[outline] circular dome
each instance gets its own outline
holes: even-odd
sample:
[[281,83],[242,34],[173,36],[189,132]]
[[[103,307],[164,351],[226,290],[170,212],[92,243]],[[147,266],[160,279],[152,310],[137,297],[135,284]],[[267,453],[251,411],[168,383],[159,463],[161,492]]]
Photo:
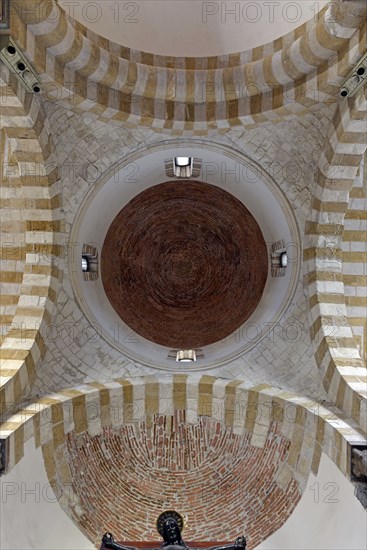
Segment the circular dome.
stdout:
[[[283,242],[288,258],[288,266],[283,277],[268,276],[261,298],[249,318],[228,336],[208,345],[196,347],[196,362],[189,363],[191,371],[206,369],[227,364],[255,346],[276,327],[293,296],[299,280],[301,249],[297,222],[285,196],[266,172],[249,158],[230,147],[200,140],[171,139],[141,147],[124,158],[101,177],[91,188],[80,207],[71,231],[71,242],[78,244],[68,258],[73,290],[85,315],[103,340],[116,350],[136,362],[153,368],[182,373],[183,363],[176,361],[178,346],[177,340],[174,346],[164,346],[146,338],[129,326],[117,312],[107,295],[104,287],[102,252],[111,224],[124,207],[145,191],[171,182],[172,176],[167,174],[167,163],[171,163],[178,156],[194,158],[202,166],[197,178],[227,193],[232,199],[240,202],[254,218],[260,229],[268,250],[269,265],[272,243]],[[79,263],[84,251],[91,246],[97,258],[97,268],[93,278],[86,279]],[[182,277],[183,263],[177,260],[176,277]],[[189,261],[185,266],[186,274],[194,276],[194,268]],[[129,267],[137,269],[136,260],[132,256]],[[174,181],[178,189],[185,180],[179,179]],[[111,248],[110,258],[116,258],[116,250]],[[214,223],[214,213],[206,224]],[[251,254],[257,254],[255,244],[251,249]],[[190,201],[186,209],[192,208]],[[141,265],[140,270],[147,268]],[[209,310],[205,312],[208,318]],[[235,310],[239,309],[236,303]]]
[[219,187],[202,182],[185,180],[168,182],[152,187],[139,194],[122,209],[111,224],[103,244],[101,266],[104,289],[114,309],[127,325],[147,339],[161,345],[173,348],[196,348],[208,345],[227,337],[249,318],[260,301],[266,282],[268,270],[267,247],[260,229],[254,217],[238,199]]

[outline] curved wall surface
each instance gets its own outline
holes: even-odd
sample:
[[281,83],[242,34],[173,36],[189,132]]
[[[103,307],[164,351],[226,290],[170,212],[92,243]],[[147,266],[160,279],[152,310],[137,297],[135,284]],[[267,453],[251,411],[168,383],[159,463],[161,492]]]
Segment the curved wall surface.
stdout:
[[[66,550],[93,550],[93,546],[61,509],[56,500],[48,481],[44,467],[41,449],[35,450],[33,440],[26,443],[27,460],[23,460],[7,475],[0,480],[1,493],[0,520],[2,526],[0,544],[1,550],[58,550],[62,548]],[[296,509],[283,527],[258,546],[258,550],[321,550],[364,550],[367,525],[367,515],[353,494],[354,489],[328,457],[322,453],[318,476],[310,475],[306,489]]]
[[59,0],[60,6],[64,8],[67,14],[74,17],[91,30],[115,42],[131,48],[168,56],[208,56],[225,54],[259,46],[276,39],[295,29],[307,21],[316,18],[317,14],[328,2],[324,0],[316,2],[312,0],[298,0],[293,2],[241,1],[224,0],[216,1],[184,0],[105,0],[101,2]]

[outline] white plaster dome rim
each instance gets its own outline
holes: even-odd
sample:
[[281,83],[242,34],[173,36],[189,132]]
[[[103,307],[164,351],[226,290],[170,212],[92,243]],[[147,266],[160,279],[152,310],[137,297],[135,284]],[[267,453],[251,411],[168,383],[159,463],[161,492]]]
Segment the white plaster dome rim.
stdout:
[[69,256],[69,272],[74,293],[85,316],[103,339],[116,349],[137,363],[166,371],[183,372],[182,365],[167,357],[169,349],[147,340],[130,329],[116,313],[105,294],[101,278],[92,282],[84,282],[80,264],[83,244],[93,244],[100,251],[111,223],[120,210],[134,197],[147,188],[172,179],[165,175],[164,160],[176,156],[181,149],[183,156],[199,157],[203,160],[202,173],[198,179],[221,187],[241,201],[255,218],[260,227],[268,247],[277,240],[284,239],[290,260],[285,277],[272,278],[269,272],[263,295],[255,311],[245,323],[225,339],[202,348],[206,357],[189,366],[190,371],[206,369],[226,364],[251,350],[278,324],[293,298],[299,280],[301,264],[301,243],[298,225],[291,206],[286,197],[266,171],[242,153],[228,146],[200,139],[170,139],[138,148],[113,165],[96,183],[89,191],[76,214],[70,235],[70,243],[73,247],[73,254]]

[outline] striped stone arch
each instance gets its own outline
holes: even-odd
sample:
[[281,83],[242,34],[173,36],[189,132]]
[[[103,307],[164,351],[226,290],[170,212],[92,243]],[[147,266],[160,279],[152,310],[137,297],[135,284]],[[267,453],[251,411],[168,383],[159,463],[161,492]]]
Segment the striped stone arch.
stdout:
[[[188,517],[187,541],[197,539],[201,519],[207,524],[207,537],[217,540],[222,522],[218,519],[208,524],[211,484],[219,485],[227,495],[226,505],[235,518],[245,517],[249,548],[253,548],[283,524],[295,507],[304,490],[311,470],[316,475],[322,451],[329,456],[345,476],[349,477],[350,444],[366,445],[365,436],[353,424],[307,398],[265,385],[252,386],[247,381],[218,379],[210,376],[176,375],[156,378],[152,376],[129,379],[118,379],[105,384],[91,383],[50,395],[24,407],[1,425],[0,438],[6,442],[6,473],[23,458],[25,442],[34,436],[36,447],[41,447],[49,481],[61,506],[90,540],[97,544],[104,529],[108,528],[126,540],[155,540],[154,519],[163,508],[179,504]],[[206,485],[195,494],[193,483],[209,465],[202,478]],[[144,496],[139,500],[140,514],[136,515],[134,495],[140,485]],[[172,487],[173,479],[185,479],[178,497]],[[227,480],[231,470],[236,472],[229,495],[223,480]],[[233,537],[241,524],[228,524],[228,537]],[[152,479],[160,478],[158,485],[147,486],[145,471]],[[190,507],[195,500],[199,519],[197,526]],[[121,517],[112,518],[113,510],[120,509],[119,497],[123,504]],[[124,478],[134,490],[130,494],[123,482]],[[180,464],[177,458],[180,450],[186,453]],[[271,519],[258,523],[259,514]],[[246,493],[252,497],[246,507]],[[128,492],[128,505],[124,498],[124,491]],[[138,477],[130,478],[132,469]],[[241,486],[242,475],[247,485]],[[231,508],[233,498],[236,514]],[[254,463],[261,465],[258,472]],[[192,495],[186,504],[186,495]],[[168,478],[170,490],[165,486]],[[224,453],[219,463],[219,453]]]
[[43,79],[45,96],[49,99],[65,99],[81,109],[93,112],[103,120],[151,126],[158,130],[169,130],[178,134],[185,131],[205,134],[210,130],[224,130],[239,124],[250,126],[265,121],[279,121],[286,117],[301,114],[323,102],[335,102],[342,81],[364,51],[366,27],[363,23],[367,12],[367,7],[362,0],[351,1],[340,0],[332,2],[322,11],[318,20],[304,25],[282,39],[247,52],[208,58],[175,58],[158,56],[125,48],[96,35],[77,22],[69,20],[55,0],[13,0],[11,33]]
[[320,159],[316,176],[316,184],[310,216],[306,225],[307,241],[304,253],[306,276],[309,294],[311,335],[315,351],[316,360],[322,374],[324,385],[332,401],[365,430],[367,425],[367,371],[365,363],[356,344],[348,319],[343,278],[343,255],[342,246],[345,215],[348,208],[349,195],[356,177],[363,155],[366,150],[367,88],[353,98],[340,103],[330,127]]
[[2,137],[1,158],[2,162],[1,237],[1,312],[2,332],[0,352],[1,367],[0,374],[0,410],[4,413],[25,397],[35,379],[37,366],[45,355],[46,345],[41,333],[45,325],[50,321],[53,305],[56,300],[61,263],[62,243],[61,237],[62,225],[60,214],[60,199],[57,182],[59,177],[58,169],[52,160],[52,144],[45,120],[45,115],[39,99],[25,92],[5,66],[0,64],[0,94]]
[[348,207],[345,216],[342,244],[343,264],[343,279],[345,294],[348,318],[358,348],[362,359],[367,363],[367,235],[366,231],[367,213],[367,150],[364,155],[352,188],[349,194]]

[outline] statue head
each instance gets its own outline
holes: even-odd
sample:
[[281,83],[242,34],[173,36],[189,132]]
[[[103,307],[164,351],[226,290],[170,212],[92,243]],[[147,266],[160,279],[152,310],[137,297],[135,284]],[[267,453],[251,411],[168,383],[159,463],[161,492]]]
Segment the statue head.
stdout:
[[181,536],[181,532],[183,527],[183,518],[177,512],[173,511],[168,511],[161,513],[157,521],[157,529],[163,538],[164,542],[162,546],[173,545],[178,545],[185,546]]
[[240,550],[246,550],[246,538],[243,536],[239,536],[241,537],[237,537],[236,542],[235,540],[234,548]]
[[182,542],[180,530],[177,521],[173,518],[167,518],[163,525],[163,535],[164,541],[170,544],[179,544]]

